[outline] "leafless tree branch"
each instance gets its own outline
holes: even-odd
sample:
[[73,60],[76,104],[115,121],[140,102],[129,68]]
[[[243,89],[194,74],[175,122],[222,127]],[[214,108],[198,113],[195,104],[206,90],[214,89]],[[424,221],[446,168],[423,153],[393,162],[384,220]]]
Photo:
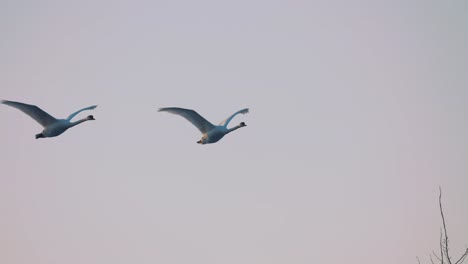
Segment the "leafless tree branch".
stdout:
[[439,203],[442,220],[444,233],[445,235],[444,247],[445,249],[445,254],[448,264],[452,264],[451,261],[451,259],[449,253],[449,248],[448,243],[449,243],[447,231],[446,227],[445,218],[443,213],[442,202],[442,191],[440,186],[439,189]]
[[440,245],[440,253],[441,259],[440,257],[441,264],[444,264],[444,254],[443,247],[444,249],[443,240],[443,233],[441,228],[440,233],[440,237],[439,241]]
[[[446,224],[445,218],[442,205],[442,191],[440,186],[439,189],[439,203],[440,213],[442,220],[442,227],[440,231],[439,245],[440,247],[440,257],[433,251],[429,256],[431,264],[435,264],[434,259],[433,261],[433,256],[439,260],[441,264],[452,264],[452,259],[449,253],[449,241]],[[461,256],[454,264],[462,264],[468,255],[468,246],[464,252]],[[420,259],[417,257],[418,264],[420,264]]]
[[438,256],[433,250],[432,252],[433,256],[443,264],[443,259]]
[[467,247],[464,253],[459,259],[460,260],[457,260],[455,264],[460,264],[464,261],[468,254],[468,247]]

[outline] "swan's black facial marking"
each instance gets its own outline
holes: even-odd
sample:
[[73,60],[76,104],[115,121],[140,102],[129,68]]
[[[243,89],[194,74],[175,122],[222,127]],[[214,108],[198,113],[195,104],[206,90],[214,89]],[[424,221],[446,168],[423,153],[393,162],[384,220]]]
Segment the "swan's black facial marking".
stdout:
[[36,139],[42,138],[45,138],[43,134],[41,133],[37,134],[35,136]]
[[243,122],[241,122],[240,125],[241,127],[245,127],[247,125]]
[[199,144],[203,144],[202,140],[200,140],[196,142]]
[[90,115],[86,118],[88,118],[88,120],[95,120],[93,116],[94,115]]

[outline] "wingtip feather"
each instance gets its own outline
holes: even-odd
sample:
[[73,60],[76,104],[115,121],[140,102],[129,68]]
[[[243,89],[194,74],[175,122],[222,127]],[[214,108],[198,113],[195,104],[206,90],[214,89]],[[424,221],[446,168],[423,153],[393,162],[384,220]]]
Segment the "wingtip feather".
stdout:
[[158,112],[170,112],[170,109],[174,107],[160,107],[162,108],[158,108]]
[[6,100],[2,100],[4,99],[0,100],[0,103],[3,104],[11,106],[13,104],[17,102]]

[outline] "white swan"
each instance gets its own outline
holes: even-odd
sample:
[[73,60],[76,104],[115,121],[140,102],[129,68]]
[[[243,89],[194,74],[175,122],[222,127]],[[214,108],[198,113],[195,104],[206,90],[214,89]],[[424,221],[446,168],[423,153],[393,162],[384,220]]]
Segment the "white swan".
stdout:
[[245,114],[249,112],[248,108],[238,111],[223,121],[217,126],[212,124],[196,112],[193,110],[174,107],[170,107],[166,108],[160,108],[159,111],[163,111],[182,116],[198,128],[203,135],[201,139],[197,143],[201,144],[205,144],[214,143],[218,141],[222,138],[227,134],[241,127],[247,126],[243,121],[238,125],[229,129],[227,127],[230,121],[238,114]]
[[93,116],[91,115],[88,116],[75,122],[71,122],[71,119],[81,112],[85,110],[90,110],[94,109],[98,106],[96,105],[84,108],[72,114],[66,119],[57,119],[53,117],[35,105],[31,105],[13,101],[1,100],[0,103],[16,108],[20,110],[35,120],[44,127],[44,130],[40,133],[36,135],[36,139],[40,138],[53,137],[60,135],[68,129],[83,122],[90,120],[95,120]]

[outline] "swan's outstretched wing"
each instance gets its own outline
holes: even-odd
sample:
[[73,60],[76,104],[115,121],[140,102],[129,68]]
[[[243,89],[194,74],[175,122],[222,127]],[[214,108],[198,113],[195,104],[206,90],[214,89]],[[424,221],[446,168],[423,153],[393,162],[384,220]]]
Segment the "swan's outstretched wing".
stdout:
[[92,105],[94,106],[90,106],[77,111],[76,112],[71,114],[67,119],[69,121],[79,113],[86,110],[92,110],[96,108],[98,106],[96,105]]
[[227,126],[229,123],[236,115],[241,114],[245,114],[249,112],[249,109],[247,108],[240,110],[235,113],[223,121],[218,125],[223,126]]
[[170,107],[166,108],[160,108],[159,111],[163,111],[174,114],[179,115],[183,117],[193,124],[195,126],[203,133],[205,133],[209,131],[214,128],[214,125],[212,124],[196,112],[193,110],[174,107]]
[[51,124],[57,121],[56,119],[38,107],[34,105],[31,105],[18,102],[3,100],[1,100],[1,103],[18,109],[26,114],[35,120],[44,127],[46,127]]

